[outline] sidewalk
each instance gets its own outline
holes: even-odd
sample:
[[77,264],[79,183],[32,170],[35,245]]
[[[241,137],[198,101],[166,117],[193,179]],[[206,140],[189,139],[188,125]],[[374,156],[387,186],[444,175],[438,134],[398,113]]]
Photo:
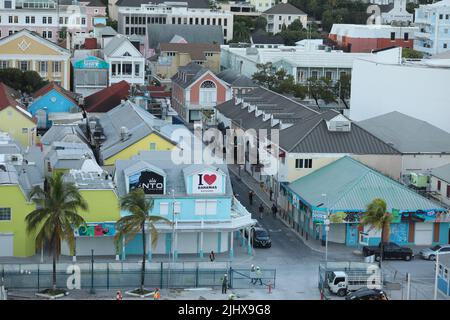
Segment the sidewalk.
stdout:
[[[251,190],[255,193],[258,198],[264,203],[266,207],[270,209],[275,201],[270,201],[270,197],[260,188],[259,182],[254,179],[248,172],[242,169],[240,171],[241,175],[239,177],[239,165],[234,164],[228,166],[229,171],[233,173],[239,179]],[[278,216],[279,221],[283,222],[293,233],[301,239],[304,244],[312,250],[321,253],[325,254],[325,247],[321,245],[321,241],[308,239],[308,240],[290,226],[288,222]],[[328,243],[328,253],[334,253],[351,254],[358,248],[350,248],[340,244],[332,243]],[[280,212],[280,207],[278,207],[278,208]]]

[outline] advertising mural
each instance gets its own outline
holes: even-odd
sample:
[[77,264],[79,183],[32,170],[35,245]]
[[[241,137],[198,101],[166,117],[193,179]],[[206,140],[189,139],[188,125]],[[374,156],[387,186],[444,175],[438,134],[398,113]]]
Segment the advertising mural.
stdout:
[[222,179],[222,175],[216,172],[212,171],[208,172],[209,171],[204,171],[193,176],[193,184],[192,193],[223,193]]
[[130,191],[137,188],[142,188],[145,194],[164,194],[164,188],[165,182],[163,176],[152,171],[143,171],[129,176],[129,189]]
[[93,224],[89,223],[86,225],[81,226],[77,229],[75,229],[75,236],[80,237],[78,236],[91,237],[115,236],[116,232],[115,223],[100,223],[96,224],[92,223]]

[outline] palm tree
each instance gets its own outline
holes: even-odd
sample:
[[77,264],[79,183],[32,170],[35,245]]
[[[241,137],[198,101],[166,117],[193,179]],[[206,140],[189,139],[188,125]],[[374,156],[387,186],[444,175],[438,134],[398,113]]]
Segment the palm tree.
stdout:
[[32,200],[36,205],[36,209],[27,215],[25,219],[27,226],[27,232],[31,233],[38,230],[35,242],[38,249],[42,248],[47,243],[52,251],[53,259],[53,271],[52,288],[56,291],[56,262],[61,253],[61,243],[63,240],[67,242],[71,250],[73,250],[75,243],[74,229],[85,223],[85,220],[76,212],[80,209],[85,211],[88,210],[88,205],[81,195],[77,187],[72,183],[64,182],[63,177],[63,173],[60,172],[48,178],[45,191],[39,186],[35,186],[31,191],[29,195]]
[[387,206],[386,202],[382,199],[376,198],[368,205],[366,211],[363,215],[361,221],[361,225],[370,225],[378,230],[381,230],[381,237],[380,256],[379,265],[381,268],[381,263],[383,259],[384,253],[384,245],[385,239],[389,239],[390,228],[390,224],[393,220],[393,216],[387,212]]
[[116,229],[117,231],[116,238],[117,243],[125,235],[127,235],[127,241],[132,240],[138,233],[142,233],[142,244],[143,248],[142,255],[142,263],[141,276],[140,293],[144,295],[145,266],[146,256],[146,239],[145,224],[147,224],[150,230],[152,249],[157,245],[158,233],[154,225],[155,222],[162,221],[171,224],[170,220],[159,216],[153,216],[149,214],[153,207],[154,203],[152,198],[146,198],[143,189],[135,189],[120,198],[120,208],[131,213],[130,215],[123,217],[116,222]]

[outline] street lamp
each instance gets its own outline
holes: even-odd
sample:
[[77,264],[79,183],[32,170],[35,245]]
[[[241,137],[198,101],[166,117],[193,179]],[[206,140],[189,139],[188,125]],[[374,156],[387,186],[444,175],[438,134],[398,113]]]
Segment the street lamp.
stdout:
[[329,215],[327,213],[327,217],[324,222],[325,228],[325,238],[326,236],[325,243],[325,260],[327,263],[328,253],[328,233],[330,228],[329,224],[330,225]]
[[[439,266],[439,256],[441,255],[450,254],[450,252],[442,252],[442,253],[438,251],[437,253],[436,251],[436,258],[435,263],[436,261],[435,268],[435,276],[434,293],[434,300],[437,300],[438,284]],[[446,280],[449,281],[449,279]]]

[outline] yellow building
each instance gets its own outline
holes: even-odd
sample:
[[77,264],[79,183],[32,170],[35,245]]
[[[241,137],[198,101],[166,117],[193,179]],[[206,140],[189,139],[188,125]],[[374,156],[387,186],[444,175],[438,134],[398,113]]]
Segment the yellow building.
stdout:
[[24,109],[17,100],[19,98],[19,94],[14,90],[3,83],[0,83],[0,130],[8,133],[15,140],[19,142],[24,147],[35,145],[36,139],[36,124],[31,114]]
[[17,68],[24,71],[29,70],[33,70],[39,73],[42,78],[57,83],[67,90],[70,90],[70,60],[71,54],[69,50],[61,47],[54,43],[45,39],[33,32],[24,29],[16,33],[0,39],[0,68]]

